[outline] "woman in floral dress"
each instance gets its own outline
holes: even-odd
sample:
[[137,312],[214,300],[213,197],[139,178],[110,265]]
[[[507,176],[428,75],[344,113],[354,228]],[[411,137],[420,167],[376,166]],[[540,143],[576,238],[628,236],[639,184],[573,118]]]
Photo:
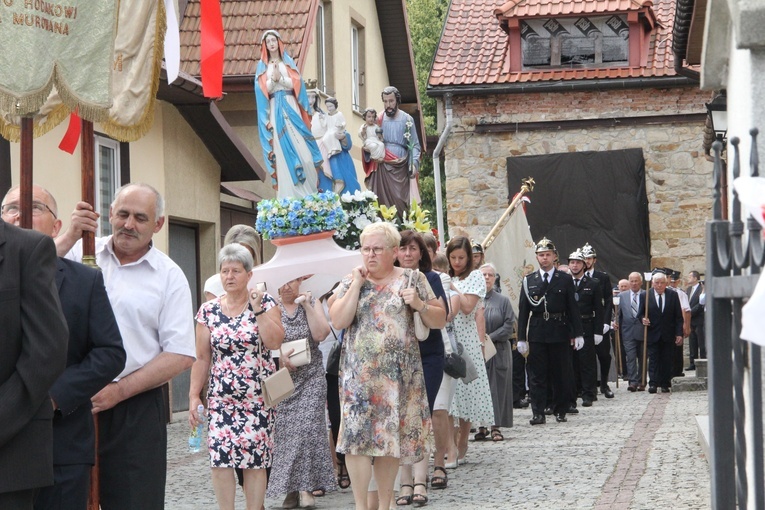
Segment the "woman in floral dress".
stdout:
[[471,423],[491,424],[495,423],[493,404],[482,349],[483,339],[479,337],[476,321],[476,309],[486,293],[486,287],[482,273],[472,268],[472,251],[470,241],[464,237],[455,237],[450,240],[447,246],[447,251],[454,290],[460,294],[460,310],[454,318],[453,323],[456,340],[462,344],[476,367],[479,377],[468,384],[458,383],[450,414],[459,420],[459,431],[457,459],[447,458],[447,465],[455,466],[457,461],[466,455]]
[[337,451],[346,455],[346,463],[350,476],[357,510],[367,510],[367,494],[374,458],[374,475],[378,486],[379,508],[390,508],[394,481],[399,464],[412,464],[420,460],[430,448],[432,441],[430,417],[418,344],[414,334],[413,312],[418,310],[425,326],[438,329],[445,324],[445,311],[437,306],[437,300],[423,274],[394,266],[401,237],[392,224],[380,222],[365,226],[360,238],[364,265],[356,268],[341,282],[330,310],[333,326],[346,329],[341,353],[342,389],[341,400],[342,420]]
[[285,346],[279,362],[290,371],[295,388],[293,395],[281,402],[276,409],[274,461],[267,494],[270,498],[286,493],[282,508],[312,507],[315,502],[312,490],[320,488],[326,491],[335,489],[334,472],[327,431],[325,413],[327,386],[318,343],[329,335],[330,329],[320,304],[304,295],[301,304],[295,302],[299,296],[300,278],[289,282],[280,288],[282,323],[285,329],[285,342],[307,338],[311,354],[311,363],[295,368],[289,361],[290,352]]
[[272,463],[274,411],[265,407],[262,395],[261,381],[274,372],[275,367],[270,355],[270,349],[279,349],[284,336],[279,310],[274,300],[268,294],[247,290],[254,260],[248,250],[239,244],[232,244],[221,249],[219,256],[221,280],[226,294],[203,304],[196,317],[196,360],[192,367],[189,394],[189,424],[194,427],[201,421],[195,409],[202,403],[202,391],[205,381],[209,379],[207,419],[209,424],[207,441],[212,469],[212,480],[219,508],[223,510],[233,510],[236,487],[234,468],[243,468],[244,490],[248,510],[259,510],[263,505],[266,489],[266,470]]

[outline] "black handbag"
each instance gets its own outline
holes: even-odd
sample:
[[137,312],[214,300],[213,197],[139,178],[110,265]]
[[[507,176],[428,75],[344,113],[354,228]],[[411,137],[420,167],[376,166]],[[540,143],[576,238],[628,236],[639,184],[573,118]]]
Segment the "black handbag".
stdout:
[[342,348],[341,343],[338,339],[333,330],[331,329],[333,336],[335,336],[335,342],[333,346],[329,352],[327,357],[326,372],[327,373],[334,376],[339,376],[339,372],[341,349]]
[[456,343],[452,333],[448,333],[452,348],[452,352],[446,355],[445,358],[444,372],[448,375],[456,379],[460,379],[465,377],[467,373],[467,368],[466,363],[459,351],[460,351],[462,346]]

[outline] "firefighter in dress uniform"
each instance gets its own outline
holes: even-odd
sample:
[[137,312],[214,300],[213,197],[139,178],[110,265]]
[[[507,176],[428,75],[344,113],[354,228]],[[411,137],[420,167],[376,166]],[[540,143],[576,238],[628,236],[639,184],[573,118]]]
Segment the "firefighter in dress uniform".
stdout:
[[565,422],[572,394],[572,347],[578,350],[584,346],[583,332],[579,309],[575,297],[574,283],[571,276],[554,268],[555,247],[550,240],[544,238],[537,243],[535,251],[540,269],[524,277],[519,307],[518,351],[523,353],[528,350],[529,385],[533,415],[530,425],[544,424],[546,420],[544,410],[547,405],[547,380],[551,381],[554,395],[553,412],[558,422]]

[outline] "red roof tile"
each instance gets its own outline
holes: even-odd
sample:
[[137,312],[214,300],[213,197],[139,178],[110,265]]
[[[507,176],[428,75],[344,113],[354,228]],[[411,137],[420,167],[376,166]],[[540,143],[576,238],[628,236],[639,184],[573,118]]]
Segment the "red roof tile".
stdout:
[[[556,0],[511,0],[496,8],[497,0],[452,0],[435,56],[429,79],[429,86],[433,87],[514,83],[563,80],[620,79],[646,77],[675,76],[672,48],[672,29],[675,13],[676,0]],[[507,55],[509,51],[508,35],[502,29],[498,18],[563,15],[574,15],[634,11],[651,6],[657,22],[651,34],[646,67],[614,67],[571,69],[538,69],[513,73],[509,72]],[[464,69],[459,67],[464,63]]]
[[[253,76],[260,56],[260,38],[263,32],[269,29],[278,29],[289,53],[302,68],[301,58],[307,50],[307,42],[316,12],[318,0],[228,0],[220,2],[223,21],[225,43],[223,76]],[[200,0],[189,0],[180,27],[181,61],[181,70],[193,76],[200,76],[199,60],[200,56]]]
[[645,6],[650,6],[654,3],[650,0],[511,0],[494,10],[494,15],[508,17],[555,16],[622,12],[638,10]]

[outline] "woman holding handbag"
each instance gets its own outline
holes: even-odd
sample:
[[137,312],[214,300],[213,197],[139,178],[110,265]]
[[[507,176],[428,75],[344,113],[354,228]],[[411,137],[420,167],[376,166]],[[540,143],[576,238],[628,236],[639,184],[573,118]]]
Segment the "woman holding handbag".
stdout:
[[285,341],[281,349],[280,364],[289,370],[296,390],[291,396],[279,403],[276,409],[274,460],[267,495],[271,497],[287,494],[281,508],[311,508],[315,505],[314,489],[320,488],[327,492],[336,488],[332,461],[326,429],[325,406],[327,390],[321,353],[317,344],[326,339],[331,331],[319,301],[299,292],[301,279],[294,279],[279,289],[281,318],[285,331]]
[[[425,275],[438,301],[438,305],[446,312],[447,307],[446,296],[438,273],[432,270],[430,256],[421,234],[411,230],[402,231],[397,258],[397,262],[400,267],[407,269],[418,270]],[[430,329],[427,338],[418,342],[422,363],[429,409],[432,418],[435,401],[444,375],[444,362],[445,356],[444,345],[440,329]],[[428,455],[415,465],[404,465],[400,467],[400,477],[401,489],[396,501],[397,505],[407,505],[412,503],[423,505],[428,502],[427,488],[428,468]]]
[[476,322],[476,313],[486,293],[486,289],[482,274],[473,268],[472,251],[470,241],[465,237],[459,236],[451,239],[447,246],[447,257],[449,261],[453,289],[459,294],[459,311],[453,321],[456,340],[464,346],[466,352],[470,357],[478,372],[478,378],[468,384],[458,384],[452,404],[451,415],[459,421],[459,434],[457,443],[458,457],[447,458],[447,465],[456,466],[460,460],[464,458],[467,452],[471,423],[490,424],[495,422],[492,400],[481,347],[483,339],[479,334]]
[[330,308],[332,323],[336,328],[346,328],[341,355],[342,387],[341,401],[342,421],[337,451],[345,454],[357,510],[367,510],[367,490],[373,469],[378,488],[379,508],[388,509],[392,501],[394,481],[399,464],[413,464],[426,457],[431,441],[431,424],[421,360],[414,329],[414,311],[418,311],[425,326],[438,329],[445,325],[445,312],[440,306],[424,275],[418,273],[411,279],[412,270],[394,266],[401,237],[392,224],[378,221],[365,227],[360,237],[363,263],[341,281]]
[[207,400],[208,428],[208,446],[212,469],[212,482],[220,510],[233,510],[236,490],[235,468],[243,468],[243,486],[248,508],[261,508],[265,497],[267,477],[266,472],[272,461],[274,412],[265,406],[262,394],[262,381],[276,370],[269,351],[281,347],[284,333],[276,303],[268,294],[247,288],[253,265],[253,258],[246,248],[238,244],[231,244],[220,250],[219,257],[220,273],[225,295],[204,303],[196,315],[196,358],[191,371],[189,397],[190,408],[189,423],[193,428],[201,421],[195,409],[202,403],[202,392],[205,382],[209,380]]

